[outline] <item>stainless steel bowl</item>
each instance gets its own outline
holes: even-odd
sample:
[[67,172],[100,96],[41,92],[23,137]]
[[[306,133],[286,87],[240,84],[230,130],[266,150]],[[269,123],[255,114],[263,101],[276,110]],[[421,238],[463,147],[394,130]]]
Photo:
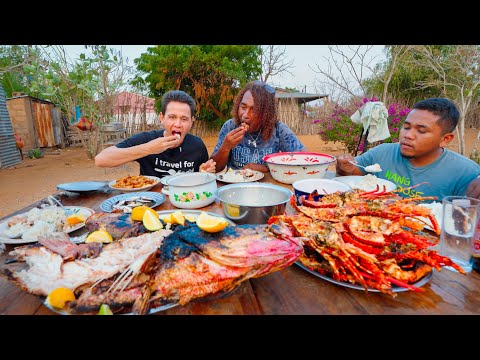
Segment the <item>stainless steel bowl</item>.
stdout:
[[289,189],[276,185],[265,183],[239,183],[224,186],[218,189],[217,194],[217,198],[221,201],[225,217],[233,221],[238,224],[265,224],[271,216],[279,215],[284,213],[288,201],[293,194]]

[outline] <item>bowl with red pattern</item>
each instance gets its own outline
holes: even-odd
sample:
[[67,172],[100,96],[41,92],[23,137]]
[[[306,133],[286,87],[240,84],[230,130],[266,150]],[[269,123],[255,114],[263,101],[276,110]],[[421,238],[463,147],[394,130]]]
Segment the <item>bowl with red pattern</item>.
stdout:
[[266,163],[273,178],[278,181],[287,184],[291,184],[296,181],[306,179],[323,178],[330,164],[337,160],[335,157],[328,154],[312,152],[280,152],[267,155],[263,157],[263,161]]

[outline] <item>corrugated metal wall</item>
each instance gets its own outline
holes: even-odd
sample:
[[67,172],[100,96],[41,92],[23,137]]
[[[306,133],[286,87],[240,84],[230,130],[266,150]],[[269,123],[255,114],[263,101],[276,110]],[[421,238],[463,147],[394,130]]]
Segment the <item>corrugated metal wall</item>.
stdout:
[[21,162],[20,154],[16,146],[13,129],[10,120],[6,105],[6,100],[5,93],[2,86],[0,84],[0,167],[3,168],[13,166]]
[[54,144],[57,145],[64,147],[64,131],[63,127],[61,110],[52,105],[51,108],[52,125],[53,129],[54,137]]
[[54,132],[53,131],[52,120],[50,104],[45,104],[38,102],[32,101],[32,105],[34,117],[35,125],[39,147],[48,147],[55,146]]

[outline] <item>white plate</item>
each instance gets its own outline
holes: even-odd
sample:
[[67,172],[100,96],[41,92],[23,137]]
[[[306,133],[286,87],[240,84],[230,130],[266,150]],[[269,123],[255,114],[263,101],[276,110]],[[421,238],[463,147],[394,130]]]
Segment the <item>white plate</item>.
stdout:
[[251,170],[253,174],[251,177],[245,178],[239,173],[243,170],[238,169],[240,170],[233,170],[226,173],[223,171],[216,174],[217,180],[226,183],[241,183],[258,181],[264,177],[264,173],[257,171]]
[[[91,209],[86,207],[78,206],[64,206],[66,210],[70,210],[71,214],[80,213],[84,215],[86,219],[95,212]],[[33,243],[38,241],[37,239],[29,238],[25,239],[21,238],[19,239],[15,239],[4,237],[0,235],[0,243],[9,244],[20,244]],[[69,228],[65,233],[70,233],[81,228],[86,225],[84,221],[83,223],[75,224],[75,226]],[[8,225],[7,225],[9,218],[0,223],[0,234],[1,234],[8,229]],[[22,215],[28,213],[26,212],[18,215]]]
[[[315,271],[308,268],[298,261],[294,263],[311,274],[325,280],[338,285],[349,288],[365,291],[365,288],[360,285],[337,281],[327,276],[321,274]],[[432,271],[426,275],[418,281],[412,284],[410,284],[411,286],[420,287],[427,283],[431,279],[432,275]],[[409,288],[400,287],[392,284],[391,288],[392,292],[400,292],[409,291]],[[380,290],[368,288],[368,292],[380,292]]]
[[167,199],[163,194],[155,192],[137,192],[134,194],[130,194],[132,193],[119,195],[110,198],[106,200],[100,205],[100,209],[105,212],[113,212],[113,206],[119,201],[128,199],[134,196],[143,197],[148,197],[153,199],[154,203],[148,207],[153,208],[163,203]]
[[[198,210],[194,210],[180,209],[182,210],[176,209],[178,210],[169,210],[157,211],[158,214],[160,219],[164,218],[170,214],[177,211],[182,211],[183,215],[187,215],[191,216],[194,220],[195,221],[202,211]],[[230,225],[235,226],[237,225],[232,221],[216,213],[210,212],[206,212],[208,215],[222,218],[226,220]]]
[[376,189],[377,184],[380,186],[380,190],[383,190],[383,185],[387,186],[386,187],[386,191],[391,191],[396,189],[398,187],[393,182],[383,179],[375,177],[375,184],[364,184],[367,175],[363,176],[341,176],[333,178],[333,180],[342,182],[348,184],[350,187],[367,191],[372,191]]
[[111,180],[113,181],[108,182],[108,185],[111,189],[120,191],[121,192],[132,192],[145,191],[149,190],[159,183],[160,182],[160,178],[153,176],[148,176],[142,175],[145,177],[156,181],[155,182],[154,184],[138,188],[121,188],[113,187],[113,186],[116,182],[116,180]]

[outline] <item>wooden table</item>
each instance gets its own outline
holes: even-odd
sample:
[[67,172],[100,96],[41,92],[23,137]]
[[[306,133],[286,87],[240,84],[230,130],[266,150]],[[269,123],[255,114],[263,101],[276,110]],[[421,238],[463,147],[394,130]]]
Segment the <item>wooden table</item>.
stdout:
[[[214,300],[193,302],[184,306],[177,306],[155,314],[162,315],[174,315],[187,314],[258,315],[295,314],[299,315],[322,314],[336,315],[353,314],[359,315],[374,314],[382,315],[471,314],[480,314],[480,274],[474,271],[465,276],[445,269],[440,272],[434,271],[431,280],[423,286],[424,292],[399,292],[396,298],[376,292],[366,292],[337,285],[310,274],[295,264],[289,267],[262,277],[246,281],[229,296]],[[55,314],[43,305],[41,299],[22,290],[14,284],[1,275],[0,280],[0,314],[51,315]],[[58,191],[55,195],[65,205],[85,206],[97,211],[104,200],[119,193],[110,189],[105,192],[94,192],[90,194],[80,195]],[[216,202],[200,210],[222,214],[221,204]],[[272,179],[269,173],[260,182],[269,182],[292,189],[291,185],[281,184]],[[158,211],[174,209],[168,200],[154,209]],[[0,257],[2,263],[14,247],[7,244],[7,249]],[[37,204],[33,204],[14,213],[26,212]],[[150,191],[160,192],[161,187],[160,183]],[[218,182],[218,187],[225,184]]]

